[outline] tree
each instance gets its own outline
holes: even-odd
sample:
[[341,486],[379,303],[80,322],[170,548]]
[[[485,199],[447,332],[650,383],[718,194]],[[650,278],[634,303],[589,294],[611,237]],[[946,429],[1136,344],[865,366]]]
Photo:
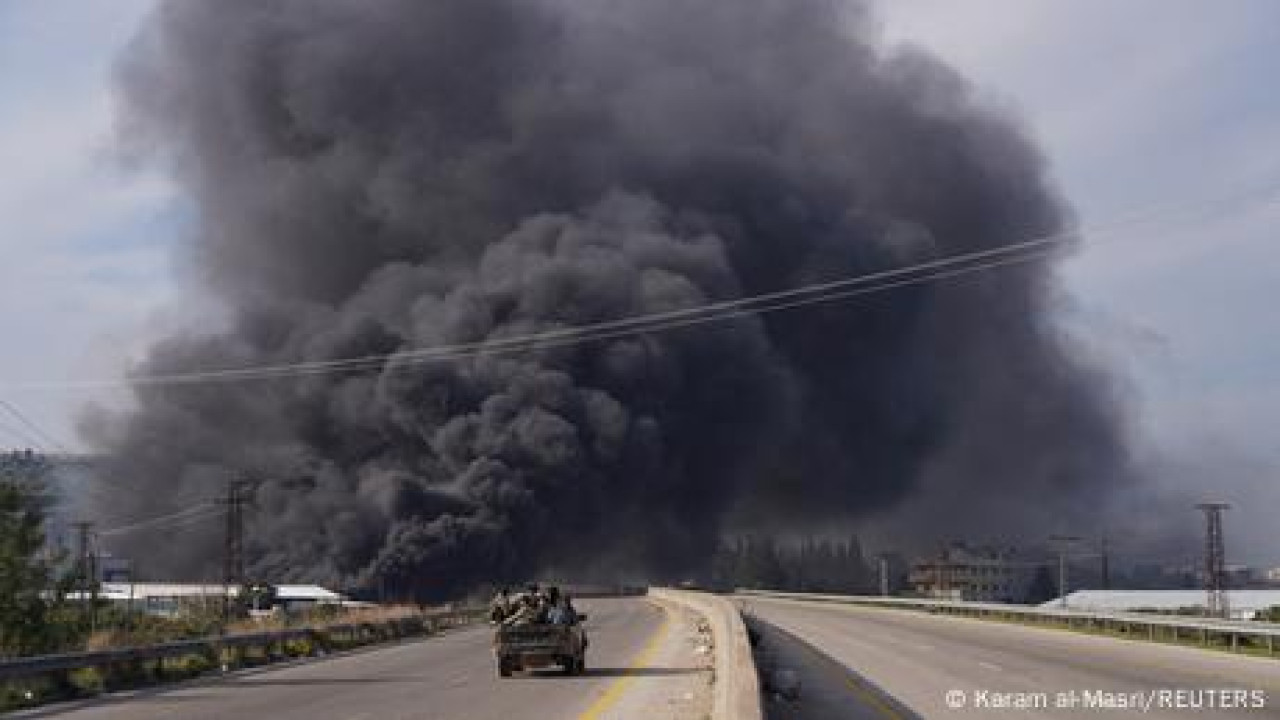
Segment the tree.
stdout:
[[45,480],[49,470],[48,462],[27,450],[0,456],[0,656],[18,656],[40,652],[46,648],[49,638],[51,559],[46,550],[44,526],[48,501],[45,492]]
[[756,589],[779,589],[784,585],[785,573],[778,554],[777,543],[771,536],[752,536],[746,538],[741,557],[741,564],[739,572],[739,586]]
[[1280,621],[1280,605],[1276,605],[1256,611],[1255,620],[1259,621],[1275,623]]

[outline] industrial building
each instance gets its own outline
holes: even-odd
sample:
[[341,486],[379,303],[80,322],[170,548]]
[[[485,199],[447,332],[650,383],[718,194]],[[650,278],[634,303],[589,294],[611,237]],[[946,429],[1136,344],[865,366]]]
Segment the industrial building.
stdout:
[[[221,584],[174,583],[116,583],[108,582],[101,585],[98,597],[104,600],[125,605],[144,613],[171,617],[192,609],[220,608],[224,598],[237,596],[240,588]],[[316,585],[275,585],[276,603],[286,611],[304,610],[321,605],[346,605],[350,602],[345,596]]]
[[958,543],[942,549],[938,555],[916,561],[912,566],[907,580],[917,595],[941,599],[998,602],[1016,602],[1024,598],[1038,565],[1018,558],[1013,550],[1005,548],[976,548]]
[[[1070,593],[1066,599],[1066,606],[1072,610],[1100,612],[1152,612],[1193,615],[1205,614],[1206,594],[1204,590],[1185,589],[1181,590],[1083,590]],[[1226,592],[1231,618],[1251,621],[1258,612],[1280,605],[1280,589],[1239,589]],[[1063,604],[1061,598],[1041,604],[1047,608],[1061,608]]]

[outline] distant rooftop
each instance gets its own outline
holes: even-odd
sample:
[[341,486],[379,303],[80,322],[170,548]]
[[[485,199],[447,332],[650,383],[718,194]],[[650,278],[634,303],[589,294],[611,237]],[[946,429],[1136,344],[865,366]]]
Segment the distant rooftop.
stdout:
[[[1090,610],[1104,612],[1120,612],[1140,610],[1174,611],[1187,608],[1205,607],[1207,594],[1202,590],[1188,589],[1184,590],[1082,590],[1070,593],[1067,597],[1067,607],[1077,610]],[[1233,616],[1253,615],[1257,611],[1280,605],[1280,589],[1239,589],[1226,591]],[[1044,608],[1055,608],[1060,606],[1061,598],[1041,604]]]
[[[112,600],[145,600],[149,598],[167,599],[211,597],[222,597],[224,593],[233,596],[238,594],[239,588],[233,587],[228,588],[222,584],[174,583],[160,583],[148,582],[130,583],[110,582],[102,584],[100,596]],[[340,594],[317,585],[276,584],[277,598],[283,601],[341,602],[346,599]]]

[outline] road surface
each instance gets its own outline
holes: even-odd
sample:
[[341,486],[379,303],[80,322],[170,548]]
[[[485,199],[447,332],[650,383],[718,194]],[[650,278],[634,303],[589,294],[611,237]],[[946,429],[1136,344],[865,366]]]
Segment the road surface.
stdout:
[[[798,703],[771,702],[772,717],[833,720],[881,718],[887,720],[962,718],[1120,718],[1280,718],[1280,660],[1276,660],[972,619],[938,616],[912,611],[754,598],[742,598],[746,610],[771,628],[788,633],[801,643],[774,640],[779,664],[797,664],[805,686]],[[1149,710],[1104,707],[1109,703],[1143,700],[1155,698]],[[1218,698],[1237,707],[1209,707]],[[1203,691],[1232,691],[1215,697]],[[842,694],[844,710],[835,709]]]
[[706,684],[706,672],[681,660],[694,655],[682,632],[680,612],[670,612],[644,599],[579,600],[578,608],[589,615],[587,626],[591,641],[585,675],[565,678],[553,670],[498,679],[490,649],[491,634],[487,628],[467,629],[424,640],[217,679],[117,695],[85,702],[57,705],[18,714],[22,718],[64,718],[71,720],[198,720],[257,718],[284,720],[602,720],[660,717],[646,708],[691,695],[691,688]]

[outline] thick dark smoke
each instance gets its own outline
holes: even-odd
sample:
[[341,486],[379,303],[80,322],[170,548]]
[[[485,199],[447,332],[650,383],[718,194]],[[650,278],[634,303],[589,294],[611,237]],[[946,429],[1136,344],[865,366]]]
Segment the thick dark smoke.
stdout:
[[[120,66],[128,137],[170,164],[198,211],[189,262],[228,311],[228,328],[190,331],[158,345],[137,372],[151,374],[329,359],[514,336],[740,297],[1026,240],[1062,229],[1065,211],[1046,183],[1044,162],[1012,121],[975,103],[966,81],[920,51],[882,49],[863,7],[829,0],[377,0],[177,0],[163,5]],[[1047,518],[1077,517],[1129,471],[1108,380],[1074,358],[1054,323],[1051,260],[824,306],[577,346],[435,364],[389,363],[378,371],[196,386],[137,387],[139,406],[101,434],[115,472],[154,491],[121,498],[113,515],[143,517],[218,494],[228,476],[246,470],[265,476],[249,533],[254,574],[445,596],[484,580],[523,577],[548,567],[661,575],[697,569],[730,522],[797,526],[877,516],[920,491],[954,498],[932,527],[901,528],[903,538],[970,530],[1042,531]],[[152,574],[206,573],[219,559],[218,529],[199,525],[120,541]]]

